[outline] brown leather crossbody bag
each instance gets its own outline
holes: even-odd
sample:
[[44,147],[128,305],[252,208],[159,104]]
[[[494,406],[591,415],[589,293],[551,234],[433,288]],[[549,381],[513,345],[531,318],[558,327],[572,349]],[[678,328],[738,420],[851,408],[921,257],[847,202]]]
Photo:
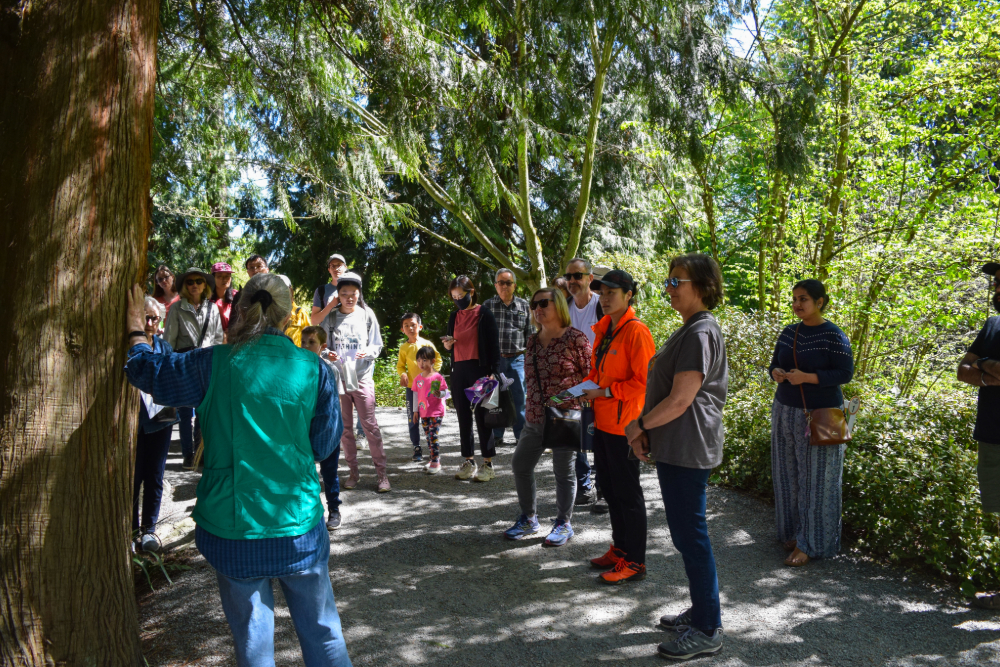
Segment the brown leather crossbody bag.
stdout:
[[[818,446],[829,445],[838,445],[850,441],[852,436],[848,427],[846,416],[843,410],[839,408],[821,408],[809,411],[806,405],[804,388],[799,384],[803,405],[810,431],[810,445]],[[800,323],[796,329],[793,345],[793,359],[796,369],[798,370],[796,349]]]

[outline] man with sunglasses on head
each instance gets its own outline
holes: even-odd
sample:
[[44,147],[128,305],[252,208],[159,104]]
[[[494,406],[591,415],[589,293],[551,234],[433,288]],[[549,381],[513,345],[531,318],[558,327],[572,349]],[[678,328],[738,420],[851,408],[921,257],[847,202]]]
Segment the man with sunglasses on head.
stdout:
[[[592,347],[596,336],[592,328],[604,315],[598,295],[589,288],[594,279],[592,263],[578,256],[568,263],[564,277],[571,295],[568,305],[572,327],[584,333]],[[580,505],[590,504],[593,513],[607,513],[607,503],[598,502],[598,490],[586,452],[581,450],[576,457],[577,492],[575,504]]]
[[[958,367],[957,376],[960,381],[978,387],[977,416],[973,436],[979,443],[977,471],[983,512],[1000,513],[1000,317],[989,317]],[[995,311],[1000,312],[1000,262],[990,262],[981,267],[982,272],[991,278],[992,297],[991,303]],[[1000,609],[1000,592],[978,594],[971,600],[974,607],[996,610]]]
[[[531,320],[529,304],[525,299],[515,296],[516,279],[511,269],[501,268],[495,273],[495,287],[497,295],[489,299],[483,304],[493,315],[498,327],[501,357],[498,367],[499,372],[514,380],[509,389],[516,413],[513,429],[515,443],[519,438],[525,423],[525,387],[524,352],[527,339],[535,330]],[[494,429],[494,446],[501,446],[505,429]]]

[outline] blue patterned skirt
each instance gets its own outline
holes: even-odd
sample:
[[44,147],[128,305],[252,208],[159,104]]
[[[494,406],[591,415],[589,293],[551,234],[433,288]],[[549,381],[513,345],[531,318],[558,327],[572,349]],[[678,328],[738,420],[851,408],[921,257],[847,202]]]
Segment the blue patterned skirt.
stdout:
[[842,505],[842,475],[846,444],[818,446],[810,446],[806,417],[802,409],[783,405],[775,401],[772,406],[772,467],[778,540],[783,542],[796,538],[798,548],[812,558],[827,558],[836,555],[840,550]]

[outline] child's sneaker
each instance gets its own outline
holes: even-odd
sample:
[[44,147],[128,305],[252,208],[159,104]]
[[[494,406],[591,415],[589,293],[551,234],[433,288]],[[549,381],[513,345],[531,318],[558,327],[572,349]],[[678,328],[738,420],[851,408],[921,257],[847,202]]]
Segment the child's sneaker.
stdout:
[[413,462],[420,462],[423,460],[422,455],[422,448],[418,446],[414,448],[412,459]]
[[557,520],[550,534],[546,538],[544,544],[551,547],[563,546],[574,536],[574,532],[570,523],[562,520]]
[[434,475],[441,473],[441,465],[439,460],[435,460],[430,462],[426,468],[427,474]]
[[513,526],[504,532],[505,539],[516,540],[522,539],[524,536],[539,533],[540,527],[537,517],[528,517],[522,513]]
[[461,480],[468,480],[475,476],[477,471],[477,467],[474,460],[468,459],[463,462],[455,476],[455,478]]
[[473,477],[473,481],[478,482],[489,482],[496,478],[493,466],[489,462],[482,467],[478,471]]

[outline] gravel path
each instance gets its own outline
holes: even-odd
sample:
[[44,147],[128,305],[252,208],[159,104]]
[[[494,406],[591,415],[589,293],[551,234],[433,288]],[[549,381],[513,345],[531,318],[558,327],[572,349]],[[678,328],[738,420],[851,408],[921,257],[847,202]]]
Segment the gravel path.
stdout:
[[[670,542],[654,471],[644,468],[643,481],[649,516],[648,576],[643,582],[617,587],[598,585],[586,559],[602,554],[611,538],[607,517],[583,511],[574,516],[575,539],[560,549],[542,548],[542,537],[515,543],[500,536],[519,512],[509,466],[513,446],[499,449],[497,479],[487,485],[456,481],[458,425],[450,414],[441,430],[446,472],[431,478],[412,462],[403,411],[387,407],[378,412],[388,452],[392,493],[374,494],[374,468],[363,450],[361,483],[355,491],[342,492],[344,527],[332,534],[330,572],[352,660],[356,666],[433,665],[570,665],[628,661],[632,664],[665,664],[655,654],[656,644],[671,636],[652,627],[661,614],[680,612],[689,602],[681,558]],[[722,653],[707,660],[719,666],[932,665],[1000,665],[1000,614],[968,609],[949,592],[904,571],[841,557],[792,570],[780,564],[784,555],[773,534],[773,509],[759,500],[731,490],[710,488],[708,498],[710,529],[718,565],[726,640]],[[214,573],[190,542],[190,513],[198,474],[180,470],[179,446],[175,441],[168,464],[169,499],[165,499],[159,536],[173,545],[172,557],[186,556],[191,569],[175,574],[172,587],[163,582],[139,597],[144,651],[149,666],[234,665],[230,634],[220,606]],[[303,665],[291,620],[276,586],[276,661],[279,666]],[[555,519],[551,456],[544,456],[537,468],[542,525]]]

